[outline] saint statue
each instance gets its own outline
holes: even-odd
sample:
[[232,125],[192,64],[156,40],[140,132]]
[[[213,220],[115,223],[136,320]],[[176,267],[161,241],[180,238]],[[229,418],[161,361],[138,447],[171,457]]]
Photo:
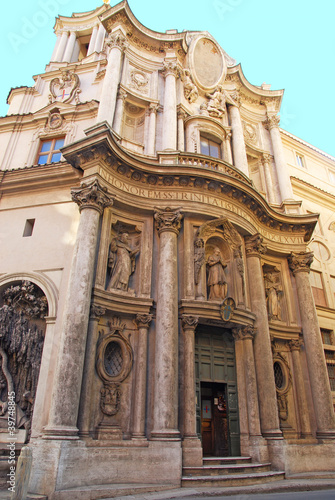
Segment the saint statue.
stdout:
[[227,295],[227,283],[225,274],[224,270],[227,266],[224,262],[219,248],[215,247],[212,254],[208,257],[207,261],[208,271],[209,269],[207,284],[209,288],[209,300],[217,300],[224,299]]
[[279,299],[282,294],[282,288],[279,281],[279,276],[278,272],[268,272],[264,274],[265,293],[266,291],[267,306],[269,319],[281,320],[281,312],[280,301]]
[[135,258],[139,250],[138,248],[132,249],[129,245],[129,234],[125,232],[112,240],[110,250],[108,262],[108,266],[111,270],[111,278],[107,289],[117,289],[125,291],[128,291],[129,278],[135,269]]
[[222,116],[225,112],[225,105],[226,101],[224,92],[223,88],[220,84],[215,91],[211,94],[207,93],[206,95],[209,99],[208,105],[207,106],[207,110],[210,115],[218,118]]

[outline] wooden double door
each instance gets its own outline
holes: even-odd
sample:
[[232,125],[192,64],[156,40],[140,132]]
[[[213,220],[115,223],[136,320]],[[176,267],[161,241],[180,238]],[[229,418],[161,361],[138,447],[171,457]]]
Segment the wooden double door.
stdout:
[[234,342],[230,330],[200,326],[196,333],[195,365],[196,373],[197,408],[197,426],[202,442],[204,456],[240,456],[237,386],[235,363],[235,355]]

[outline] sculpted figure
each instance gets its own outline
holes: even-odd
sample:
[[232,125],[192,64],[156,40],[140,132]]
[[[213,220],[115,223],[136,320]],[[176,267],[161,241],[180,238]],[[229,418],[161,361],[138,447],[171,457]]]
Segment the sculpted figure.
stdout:
[[140,250],[136,247],[133,251],[129,245],[129,233],[123,233],[112,240],[110,250],[108,264],[111,270],[111,277],[108,289],[117,289],[127,291],[128,289],[129,279],[135,268],[135,257]]
[[272,272],[267,272],[264,276],[265,290],[266,294],[267,302],[268,313],[269,319],[274,319],[281,320],[281,313],[280,302],[279,298],[282,293],[282,288],[280,284],[279,279],[278,273]]
[[193,83],[191,75],[189,70],[184,70],[182,77],[182,80],[184,84],[184,94],[186,98],[191,103],[195,102],[199,95],[198,92],[196,85]]
[[227,294],[227,285],[226,278],[224,270],[227,266],[223,261],[221,253],[219,248],[215,246],[213,253],[208,257],[207,262],[208,268],[209,268],[207,284],[209,288],[209,300],[215,300],[224,299]]
[[225,103],[226,101],[224,92],[223,88],[220,84],[215,91],[211,94],[207,93],[206,95],[209,99],[208,105],[207,106],[207,110],[210,115],[214,117],[221,117],[225,112]]

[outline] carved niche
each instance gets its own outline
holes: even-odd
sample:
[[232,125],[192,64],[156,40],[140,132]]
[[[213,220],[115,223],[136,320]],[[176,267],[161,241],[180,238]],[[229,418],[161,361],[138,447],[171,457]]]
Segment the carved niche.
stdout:
[[282,351],[285,347],[283,344],[275,342],[273,338],[272,341],[273,364],[275,383],[277,397],[278,413],[282,430],[288,430],[289,425],[284,423],[289,419],[289,408],[288,395],[292,385],[292,378],[289,364]]
[[[236,285],[237,289],[234,292],[238,299],[238,303],[244,303],[245,299],[244,263],[242,256],[242,238],[231,223],[226,218],[222,217],[208,222],[199,227],[195,235],[194,244],[194,279],[196,287],[196,298],[200,300],[205,298],[204,287],[204,280],[208,288],[208,300],[222,300],[227,297],[228,289],[227,271],[233,274],[234,278],[229,280],[232,287],[232,281],[239,281]],[[231,257],[233,261],[232,265],[228,265]],[[206,279],[205,262],[208,271]]]
[[267,306],[268,315],[269,321],[273,320],[282,321],[282,305],[281,303],[283,294],[283,290],[280,277],[280,272],[275,266],[264,264],[263,267],[263,274],[265,290]]
[[108,263],[108,282],[107,289],[111,291],[116,291],[133,295],[135,294],[134,290],[130,288],[129,283],[131,277],[135,271],[136,265],[136,258],[140,252],[140,240],[139,231],[133,226],[117,223],[112,230],[112,237],[109,250]]
[[[125,326],[119,318],[115,317],[108,324],[108,329],[107,334],[103,329],[99,333],[99,338],[97,347],[96,362],[96,369],[99,376],[103,383],[100,392],[100,407],[103,417],[99,427],[106,432],[106,427],[110,426],[109,417],[114,417],[119,411],[121,407],[122,390],[121,387],[122,382],[129,376],[133,365],[133,351],[130,343],[124,334]],[[121,435],[121,430],[120,426],[116,424],[113,429],[119,438]]]
[[0,378],[0,441],[2,432],[8,431],[8,394],[13,396],[16,404],[15,411],[15,430],[25,430],[17,439],[21,442],[29,441],[32,416],[40,368],[45,332],[45,318],[48,313],[48,307],[47,300],[41,289],[29,281],[21,281],[3,289],[1,296],[0,319],[0,355],[1,359]]
[[72,71],[66,70],[61,71],[61,78],[55,78],[50,81],[49,90],[50,88],[49,101],[51,103],[57,101],[65,103],[69,103],[75,98],[76,105],[80,103],[79,97],[80,89],[80,81],[78,75]]

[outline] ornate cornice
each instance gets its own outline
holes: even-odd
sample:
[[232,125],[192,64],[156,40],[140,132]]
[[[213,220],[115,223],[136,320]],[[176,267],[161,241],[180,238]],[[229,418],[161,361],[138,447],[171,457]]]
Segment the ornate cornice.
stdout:
[[153,318],[153,315],[151,314],[137,314],[134,321],[138,328],[144,328],[148,329]]
[[169,207],[162,209],[156,208],[155,211],[154,216],[156,227],[159,233],[160,234],[165,231],[173,232],[178,235],[181,227],[181,223],[183,216],[180,209],[174,210]]
[[260,234],[257,233],[257,234],[250,236],[245,237],[245,242],[246,252],[247,256],[259,256],[259,257],[267,252],[267,246],[263,244],[263,239]]
[[200,317],[184,314],[181,317],[182,327],[184,331],[187,330],[195,330],[198,324],[199,318]]
[[294,275],[299,272],[310,272],[310,267],[313,261],[313,252],[302,252],[296,253],[292,252],[288,259],[289,266]]
[[105,208],[113,205],[114,199],[115,198],[107,193],[107,188],[100,186],[100,185],[97,179],[94,179],[91,183],[87,184],[83,182],[80,188],[74,188],[71,190],[72,200],[78,204],[80,212],[84,209],[90,209],[97,210],[101,215]]

